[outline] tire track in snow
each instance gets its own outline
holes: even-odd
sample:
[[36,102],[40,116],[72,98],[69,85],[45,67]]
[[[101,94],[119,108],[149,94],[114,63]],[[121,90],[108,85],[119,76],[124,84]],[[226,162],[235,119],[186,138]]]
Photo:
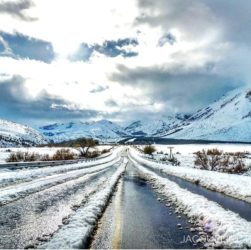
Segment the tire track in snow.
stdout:
[[113,161],[94,168],[89,169],[85,171],[81,170],[70,171],[66,173],[47,177],[44,177],[27,183],[23,183],[13,186],[6,188],[0,189],[0,205],[3,205],[8,203],[19,199],[31,194],[51,187],[71,180],[79,178],[87,174],[95,173],[96,172],[101,171],[106,168],[108,168],[112,166],[120,161],[120,157],[119,159]]
[[0,248],[19,248],[29,247],[34,248],[39,242],[47,240],[66,220],[70,215],[74,213],[76,209],[84,205],[91,196],[100,189],[103,189],[110,177],[117,170],[118,164],[113,168],[108,168],[99,173],[95,173],[70,181],[30,195],[1,207],[0,208]]
[[84,207],[79,208],[73,216],[69,219],[69,223],[63,227],[57,232],[55,234],[50,241],[39,247],[44,249],[75,248],[85,248],[89,243],[90,237],[94,230],[97,224],[99,218],[102,214],[118,181],[125,170],[126,160],[125,161],[121,165],[106,183],[106,187],[93,195],[85,205]]

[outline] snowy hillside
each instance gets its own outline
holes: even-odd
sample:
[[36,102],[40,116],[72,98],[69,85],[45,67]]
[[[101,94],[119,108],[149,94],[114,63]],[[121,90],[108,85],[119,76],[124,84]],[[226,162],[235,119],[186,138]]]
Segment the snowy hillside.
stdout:
[[132,123],[124,129],[129,134],[133,136],[158,136],[158,135],[163,133],[173,127],[173,125],[177,123],[182,118],[178,118],[169,116],[170,117],[165,117],[164,119],[150,120],[151,119],[145,120],[139,120]]
[[0,147],[24,146],[31,146],[46,143],[46,139],[40,134],[35,130],[27,126],[20,124],[4,120],[0,120]]
[[180,123],[175,124],[175,126],[161,135],[167,137],[181,139],[204,139],[211,140],[234,141],[251,142],[251,91],[246,89],[239,89],[230,92],[226,95],[222,97],[219,101],[215,102],[207,107],[198,111],[191,116],[185,121]]
[[88,123],[86,122],[77,122],[63,123],[59,124],[57,123],[50,125],[44,126],[39,128],[40,132],[50,140],[57,142],[68,140],[75,139],[82,137],[90,137],[98,139],[104,141],[114,141],[119,140],[127,135],[123,128],[107,120],[100,120],[100,121]]

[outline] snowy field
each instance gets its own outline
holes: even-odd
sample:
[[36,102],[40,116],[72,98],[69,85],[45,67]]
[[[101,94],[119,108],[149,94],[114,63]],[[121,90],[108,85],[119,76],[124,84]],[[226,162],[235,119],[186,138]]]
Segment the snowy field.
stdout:
[[[225,152],[233,153],[238,152],[249,152],[248,158],[243,159],[245,164],[251,168],[251,150],[251,144],[199,144],[195,144],[173,145],[162,145],[154,144],[153,146],[158,150],[154,153],[154,157],[156,160],[160,160],[158,159],[164,156],[163,155],[158,153],[162,152],[165,154],[169,154],[170,150],[168,147],[173,147],[172,151],[177,159],[181,162],[181,166],[184,167],[194,168],[194,163],[195,157],[194,153],[199,151],[203,149],[207,150],[216,148]],[[251,169],[245,174],[251,176]],[[144,146],[140,145],[136,146],[142,150]]]
[[[12,152],[18,152],[16,151],[26,152],[44,154],[42,155],[47,154],[50,156],[51,156],[58,150],[63,148],[57,147],[26,147],[24,148],[0,148],[0,164],[2,163],[6,163],[6,161],[5,161]],[[91,147],[90,152],[94,150],[102,151],[104,149],[110,149],[111,147],[112,146],[104,145],[100,145],[93,148],[92,149]],[[78,150],[73,148],[69,148],[73,153],[78,154],[79,154],[79,152]],[[64,149],[69,149],[65,147]]]
[[[244,200],[251,203],[251,177],[246,175],[236,174],[221,173],[214,171],[202,170],[193,168],[194,164],[194,158],[193,153],[195,150],[199,150],[206,147],[199,145],[194,145],[197,147],[194,147],[189,145],[178,147],[180,151],[180,155],[176,155],[181,162],[180,166],[173,166],[167,163],[154,162],[147,159],[145,159],[145,155],[140,153],[137,151],[132,149],[131,152],[132,156],[139,162],[145,164],[153,169],[164,172],[168,174],[176,176],[182,178],[191,182],[196,183],[211,190],[220,192],[238,199]],[[240,150],[246,151],[246,148],[236,147],[227,145],[227,150],[234,150],[231,152],[242,151]],[[156,148],[161,148],[164,152],[165,147],[163,146],[157,147]],[[223,145],[220,149],[225,149]],[[188,165],[187,159],[189,159],[189,163]],[[250,164],[250,158],[249,160],[248,164]],[[184,149],[184,151],[180,150]]]

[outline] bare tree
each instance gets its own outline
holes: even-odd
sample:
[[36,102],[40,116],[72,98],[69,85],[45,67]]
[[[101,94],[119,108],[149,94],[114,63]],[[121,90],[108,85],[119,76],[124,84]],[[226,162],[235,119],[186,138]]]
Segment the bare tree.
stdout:
[[79,140],[78,138],[74,144],[75,147],[79,150],[80,154],[80,156],[85,157],[89,156],[88,155],[89,149],[94,147],[98,145],[98,141],[93,139],[94,138],[79,138]]

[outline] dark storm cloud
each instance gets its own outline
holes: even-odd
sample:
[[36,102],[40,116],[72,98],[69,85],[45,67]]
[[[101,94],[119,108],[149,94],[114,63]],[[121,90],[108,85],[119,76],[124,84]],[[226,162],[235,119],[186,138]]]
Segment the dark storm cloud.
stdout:
[[42,61],[48,63],[49,63],[53,60],[55,55],[51,43],[33,38],[17,33],[12,35],[4,32],[0,32],[0,38],[2,38],[8,46],[9,48],[9,52],[7,55],[11,56],[15,58],[20,58],[25,59],[25,58]]
[[57,120],[61,120],[86,119],[96,117],[99,113],[93,110],[81,110],[76,108],[72,110],[70,103],[60,97],[51,95],[44,91],[39,95],[36,99],[30,98],[27,92],[28,91],[24,84],[25,80],[19,76],[14,76],[11,80],[5,81],[0,82],[0,117],[17,121],[24,121],[24,122],[28,120],[32,123],[36,121]]
[[154,104],[154,102],[160,102],[167,105],[167,111],[173,108],[179,112],[189,112],[208,104],[212,102],[228,91],[242,84],[236,80],[207,72],[207,68],[204,70],[196,70],[188,72],[176,69],[170,70],[156,66],[154,67],[140,67],[131,69],[119,64],[117,73],[113,73],[110,77],[111,81],[116,81],[126,85],[131,85],[141,89],[146,97],[150,98]]
[[16,18],[20,19],[24,21],[35,21],[36,19],[25,14],[24,11],[34,6],[33,2],[29,0],[23,0],[14,2],[13,1],[5,2],[0,3],[0,13],[7,14],[8,14]]
[[141,13],[135,21],[135,25],[142,24],[147,24],[154,27],[159,26],[165,31],[174,28],[178,28],[189,38],[196,38],[206,34],[211,31],[211,29],[217,28],[221,29],[221,39],[240,43],[245,43],[250,46],[251,38],[251,32],[250,28],[251,20],[251,2],[246,0],[221,0],[223,1],[215,0],[202,0],[198,1],[190,0],[157,0],[153,1],[149,0],[137,0],[139,8]]
[[187,35],[187,37],[196,38],[196,37],[206,33],[211,25],[216,22],[215,17],[211,11],[208,7],[204,5],[203,1],[183,0],[158,0],[154,1],[148,0],[137,0],[141,15],[135,20],[135,25],[142,24],[147,24],[153,27],[161,27],[163,31],[167,31],[173,28],[177,28]]

